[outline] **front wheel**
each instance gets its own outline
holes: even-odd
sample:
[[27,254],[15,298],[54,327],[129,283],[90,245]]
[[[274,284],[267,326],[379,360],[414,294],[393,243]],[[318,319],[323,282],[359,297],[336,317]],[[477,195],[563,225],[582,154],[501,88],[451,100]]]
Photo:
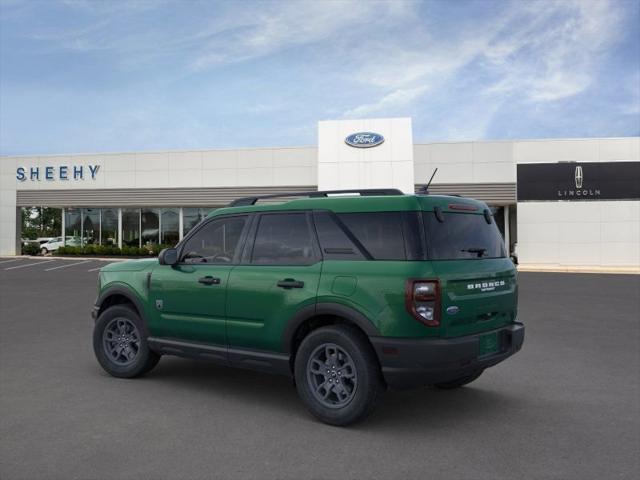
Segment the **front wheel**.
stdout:
[[96,358],[104,370],[112,376],[122,378],[132,378],[145,374],[155,367],[161,357],[150,349],[148,345],[143,322],[139,315],[130,307],[126,305],[114,305],[101,313],[96,322],[93,335],[93,345]]
[[453,389],[461,387],[470,383],[476,380],[483,373],[482,369],[471,374],[455,379],[451,381],[442,383],[434,384],[433,386],[440,389]]
[[346,325],[335,325],[321,328],[311,332],[302,342],[295,358],[295,377],[297,390],[302,401],[306,407],[315,417],[328,424],[339,426],[345,426],[364,419],[373,411],[383,390],[380,370],[374,351],[363,334],[354,328]]
[[42,248],[41,251],[42,256],[46,256],[48,254],[48,250],[46,248]]

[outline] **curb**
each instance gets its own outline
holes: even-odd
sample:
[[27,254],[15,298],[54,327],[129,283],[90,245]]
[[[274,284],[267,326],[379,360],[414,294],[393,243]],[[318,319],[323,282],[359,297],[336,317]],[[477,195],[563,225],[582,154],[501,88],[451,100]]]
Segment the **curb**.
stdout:
[[[74,260],[92,260],[101,261],[120,262],[133,259],[137,259],[148,258],[146,257],[115,257],[109,258],[103,257],[65,256],[41,256],[19,255],[14,256],[0,256],[0,259],[12,259],[23,258],[31,260],[40,261],[55,259],[67,261]],[[156,258],[155,256],[150,258]]]
[[603,274],[620,274],[635,275],[640,274],[640,268],[634,267],[591,267],[551,265],[518,265],[516,269],[520,272],[563,273],[580,273]]

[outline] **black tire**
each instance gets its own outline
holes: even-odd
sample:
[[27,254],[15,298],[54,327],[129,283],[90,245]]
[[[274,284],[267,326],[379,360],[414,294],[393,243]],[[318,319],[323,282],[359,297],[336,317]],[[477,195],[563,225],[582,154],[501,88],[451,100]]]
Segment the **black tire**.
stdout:
[[95,323],[93,335],[93,344],[95,356],[104,370],[112,376],[120,378],[133,378],[143,375],[153,369],[160,359],[160,355],[150,350],[147,341],[148,334],[143,321],[132,307],[125,305],[114,305],[102,312]]
[[481,376],[484,370],[480,370],[472,374],[461,377],[448,382],[440,383],[432,385],[439,389],[455,389],[461,387],[470,383],[474,381]]
[[[372,413],[384,388],[380,369],[375,353],[366,338],[359,330],[347,325],[336,325],[319,328],[313,331],[304,338],[296,354],[294,370],[297,391],[303,403],[310,413],[323,422],[334,426],[345,426],[362,420]],[[323,393],[313,393],[318,392],[328,393],[327,399],[322,400]],[[333,366],[323,362],[322,358],[326,358]],[[335,355],[325,354],[328,351],[334,351]],[[336,377],[339,372],[344,372],[344,376]],[[320,390],[313,387],[321,383]],[[322,372],[315,372],[318,365]],[[328,386],[330,381],[335,382]]]

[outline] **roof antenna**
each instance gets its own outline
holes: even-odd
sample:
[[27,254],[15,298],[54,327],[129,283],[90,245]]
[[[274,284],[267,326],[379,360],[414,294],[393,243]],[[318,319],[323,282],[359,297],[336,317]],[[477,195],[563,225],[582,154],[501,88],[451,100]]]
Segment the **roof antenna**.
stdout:
[[432,181],[436,174],[438,170],[438,168],[436,167],[426,186],[422,187],[420,190],[420,194],[428,195],[428,189],[432,182]]

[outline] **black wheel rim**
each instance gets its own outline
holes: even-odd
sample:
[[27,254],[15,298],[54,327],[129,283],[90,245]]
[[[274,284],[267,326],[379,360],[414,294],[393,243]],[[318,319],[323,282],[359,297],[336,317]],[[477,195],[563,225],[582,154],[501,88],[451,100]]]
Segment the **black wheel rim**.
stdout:
[[128,319],[121,317],[110,320],[103,332],[103,344],[104,350],[108,358],[114,363],[120,366],[126,366],[132,364],[137,357],[140,347],[140,336],[137,328],[133,322]]
[[326,343],[317,347],[311,354],[307,363],[307,378],[310,389],[315,399],[322,405],[329,408],[342,408],[351,402],[355,395],[357,387],[357,375],[355,365],[350,355],[338,345],[331,343]]

